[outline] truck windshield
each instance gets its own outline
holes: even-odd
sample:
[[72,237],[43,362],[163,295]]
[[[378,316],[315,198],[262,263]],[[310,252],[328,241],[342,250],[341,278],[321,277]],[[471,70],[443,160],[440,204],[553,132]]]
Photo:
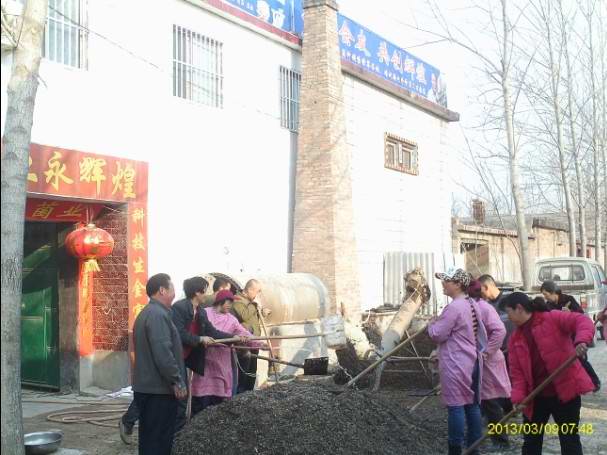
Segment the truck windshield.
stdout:
[[552,280],[558,282],[565,282],[583,281],[586,279],[584,269],[582,266],[576,265],[562,265],[557,266],[544,266],[539,269],[539,280],[541,281]]

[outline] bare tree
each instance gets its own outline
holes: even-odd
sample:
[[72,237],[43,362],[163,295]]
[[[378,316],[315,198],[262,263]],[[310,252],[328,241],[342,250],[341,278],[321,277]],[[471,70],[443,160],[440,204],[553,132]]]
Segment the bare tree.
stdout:
[[592,177],[593,185],[595,241],[595,259],[601,261],[602,222],[601,187],[600,169],[601,165],[599,138],[598,115],[600,96],[598,92],[595,77],[596,66],[595,59],[594,17],[596,9],[596,3],[592,0],[587,0],[587,7],[582,10],[587,22],[588,32],[589,72],[592,100],[592,156],[593,168]]
[[565,89],[567,93],[567,116],[569,128],[570,146],[576,176],[579,235],[581,255],[585,258],[587,249],[586,216],[585,206],[586,202],[579,146],[577,139],[576,124],[576,117],[574,113],[574,104],[573,100],[574,94],[573,77],[571,61],[569,49],[570,46],[568,29],[571,21],[567,20],[563,7],[562,0],[559,0],[559,9],[562,45],[562,49],[565,60],[566,75],[565,80]]
[[[600,12],[599,17],[599,27],[601,39],[599,41],[601,68],[601,95],[602,125],[601,146],[603,171],[604,193],[606,199],[607,197],[607,56],[605,49],[607,46],[607,33],[605,27],[604,19],[607,14],[607,6],[603,4],[603,8]],[[604,248],[603,268],[607,270],[607,237]],[[603,221],[607,224],[607,204],[603,203]]]
[[520,87],[513,87],[513,72],[520,70],[519,78],[524,79],[533,56],[527,59],[527,63],[520,68],[515,68],[513,50],[518,21],[523,15],[523,11],[519,8],[512,21],[508,0],[499,0],[500,12],[498,17],[494,12],[492,6],[484,3],[473,6],[477,11],[485,15],[491,29],[493,51],[480,50],[475,43],[462,29],[452,25],[452,21],[447,21],[436,3],[429,0],[428,4],[436,22],[443,31],[439,32],[426,30],[414,25],[410,25],[415,29],[432,35],[460,46],[476,57],[481,64],[481,70],[493,86],[486,93],[500,93],[486,108],[491,110],[499,105],[499,115],[487,120],[481,128],[501,134],[505,144],[505,155],[498,157],[507,163],[511,195],[515,213],[519,257],[523,287],[528,290],[531,285],[531,268],[528,239],[529,233],[525,218],[526,210],[525,198],[522,189],[521,160],[521,150],[516,133],[515,112],[520,93]]
[[[537,0],[530,3],[535,13],[531,19],[537,26],[540,47],[545,47],[545,52],[536,52],[534,61],[537,74],[542,79],[547,76],[549,83],[546,89],[541,82],[536,80],[531,83],[521,82],[532,99],[550,107],[541,110],[541,104],[533,103],[535,111],[542,125],[542,131],[533,131],[536,135],[548,135],[547,141],[551,147],[555,146],[558,153],[558,166],[560,173],[560,183],[562,188],[568,227],[569,255],[576,256],[576,224],[570,183],[569,170],[570,155],[566,149],[564,134],[564,113],[561,105],[562,65],[561,57],[564,45],[562,29],[560,34],[555,32],[555,25],[558,21],[553,8],[553,2],[546,0]],[[560,0],[559,0],[560,14],[564,14]],[[535,136],[537,141],[540,136]]]
[[517,148],[515,143],[513,118],[514,114],[512,103],[511,75],[512,39],[513,28],[510,22],[507,6],[507,0],[501,0],[503,33],[502,37],[501,81],[504,109],[504,116],[506,127],[505,131],[507,138],[511,187],[516,214],[518,238],[520,249],[521,272],[524,289],[531,289],[531,277],[528,241],[528,232],[525,217],[525,203],[521,189],[519,157]]
[[1,161],[2,234],[1,257],[2,264],[1,275],[1,329],[2,335],[1,374],[2,424],[1,447],[2,454],[24,454],[21,397],[21,339],[20,326],[24,222],[31,133],[38,82],[38,75],[48,4],[48,0],[28,0],[24,6],[20,37],[14,52],[12,72],[7,91],[7,109]]

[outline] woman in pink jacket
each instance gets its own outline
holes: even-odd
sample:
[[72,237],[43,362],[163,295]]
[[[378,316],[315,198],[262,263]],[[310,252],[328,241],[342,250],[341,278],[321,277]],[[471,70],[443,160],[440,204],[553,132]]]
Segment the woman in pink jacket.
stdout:
[[[593,339],[594,326],[591,320],[582,313],[555,311],[547,311],[547,306],[541,297],[532,301],[525,293],[515,292],[505,298],[503,304],[510,319],[517,327],[510,339],[508,352],[512,390],[511,399],[514,404],[519,404],[554,371],[576,353],[580,358],[586,354],[588,345]],[[593,391],[594,385],[579,361],[575,362],[559,375],[523,410],[525,423],[531,424],[531,431],[524,434],[523,454],[533,455],[542,453],[544,426],[552,415],[557,426],[562,455],[579,455],[583,453],[578,431],[581,405],[581,395]]]
[[[429,324],[428,331],[430,338],[438,344],[439,371],[440,375],[442,400],[448,409],[448,433],[449,455],[461,454],[465,439],[468,447],[481,437],[482,429],[480,410],[480,401],[483,395],[488,396],[502,393],[501,380],[498,392],[490,385],[482,386],[485,382],[483,378],[485,355],[499,349],[506,333],[505,329],[493,307],[483,305],[466,295],[471,276],[461,269],[451,269],[444,273],[439,273],[435,276],[442,281],[443,293],[452,299],[438,318]],[[503,371],[497,375],[503,379]],[[468,428],[466,439],[465,434],[466,424]]]
[[[210,406],[218,404],[232,396],[234,379],[231,349],[226,346],[210,346],[206,351],[204,376],[194,373],[191,387],[192,399],[192,416]],[[235,296],[228,290],[222,290],[217,293],[213,307],[198,310],[206,312],[209,320],[216,329],[228,333],[247,338],[252,336],[229,311]],[[267,344],[257,341],[250,341],[246,344],[252,347],[263,349]]]

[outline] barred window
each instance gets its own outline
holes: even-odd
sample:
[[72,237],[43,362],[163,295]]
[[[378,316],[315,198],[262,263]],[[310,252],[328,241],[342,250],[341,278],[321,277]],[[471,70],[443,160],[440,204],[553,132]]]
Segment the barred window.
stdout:
[[49,0],[47,21],[45,30],[43,56],[49,60],[77,68],[86,68],[86,41],[88,33],[86,26],[86,19],[85,8],[86,0]]
[[281,95],[281,126],[294,132],[298,132],[299,106],[299,102],[301,78],[301,74],[293,70],[280,66],[280,73]]
[[384,142],[385,146],[384,150],[385,160],[385,168],[415,175],[418,175],[419,171],[418,166],[418,147],[416,143],[399,137],[392,134],[386,133]]
[[173,24],[173,95],[212,107],[223,108],[223,60],[222,55],[223,43]]

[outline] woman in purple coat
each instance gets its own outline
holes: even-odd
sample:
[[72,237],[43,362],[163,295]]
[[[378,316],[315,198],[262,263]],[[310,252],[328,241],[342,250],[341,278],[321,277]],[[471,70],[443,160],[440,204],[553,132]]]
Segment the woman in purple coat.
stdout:
[[[481,282],[477,280],[472,280],[468,289],[468,295],[478,303],[481,313],[481,317],[487,333],[487,346],[483,354],[483,365],[481,391],[481,412],[485,417],[488,424],[495,424],[503,418],[504,412],[504,401],[509,400],[511,393],[511,385],[508,373],[505,357],[500,348],[506,335],[506,328],[495,308],[490,304],[481,298]],[[509,440],[506,433],[493,433],[491,437],[494,447],[501,449],[509,448]]]
[[[460,455],[465,444],[469,446],[482,436],[482,427],[480,410],[481,386],[483,384],[484,354],[490,352],[493,347],[499,350],[506,331],[495,313],[496,318],[476,301],[466,295],[471,276],[462,269],[453,268],[444,273],[437,273],[435,277],[442,281],[443,293],[453,300],[443,310],[440,316],[429,323],[428,330],[430,338],[438,344],[439,371],[442,389],[441,391],[443,403],[448,407],[448,431],[449,455]],[[486,327],[486,323],[489,328],[490,340]],[[467,425],[467,436],[465,431]]]

